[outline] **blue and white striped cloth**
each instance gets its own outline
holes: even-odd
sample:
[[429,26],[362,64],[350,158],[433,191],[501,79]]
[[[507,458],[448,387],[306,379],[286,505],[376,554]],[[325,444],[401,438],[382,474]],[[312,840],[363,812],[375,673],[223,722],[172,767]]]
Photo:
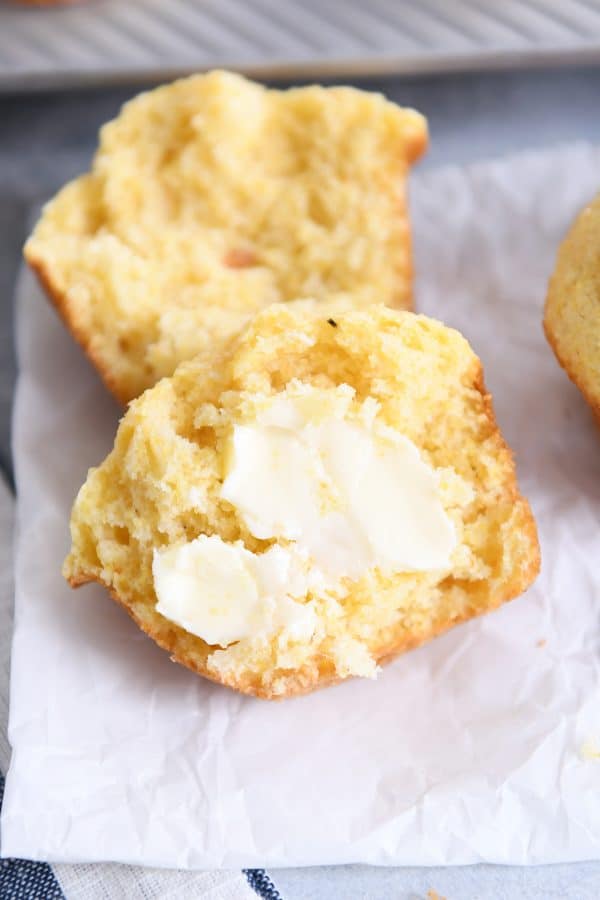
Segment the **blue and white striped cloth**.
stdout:
[[[212,900],[255,900],[257,895],[268,900],[283,900],[267,872],[260,869],[237,871],[193,872],[156,869],[107,863],[103,864],[51,865],[19,859],[0,859],[0,897],[12,900],[119,900],[186,900],[193,898]],[[13,610],[12,542],[14,518],[14,498],[0,476],[0,772],[6,772],[10,756],[7,734],[9,673]],[[4,788],[4,776],[0,774],[0,807]]]

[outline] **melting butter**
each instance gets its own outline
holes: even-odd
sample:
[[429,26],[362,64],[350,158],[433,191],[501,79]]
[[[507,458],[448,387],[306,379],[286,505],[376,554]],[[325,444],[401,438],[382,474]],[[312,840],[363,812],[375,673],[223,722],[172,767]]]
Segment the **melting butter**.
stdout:
[[304,597],[311,583],[310,575],[305,574],[306,560],[286,548],[274,546],[261,555],[252,553],[239,544],[226,543],[220,537],[201,535],[193,541],[153,551],[153,573],[158,612],[190,633],[200,637],[209,644],[224,647],[243,638],[252,638],[283,629],[294,640],[310,640],[317,620],[314,611],[309,605],[296,602],[292,596]]
[[227,455],[227,471],[220,495],[237,508],[250,532],[258,538],[286,538],[308,553],[320,569],[331,577],[357,577],[374,566],[385,572],[422,571],[448,568],[456,542],[455,529],[440,500],[436,472],[424,461],[413,441],[389,428],[377,429],[375,423],[334,416],[315,420],[305,398],[281,397],[254,422],[234,426]]
[[158,612],[211,645],[227,646],[238,640],[263,638],[283,630],[291,640],[308,641],[316,630],[317,620],[313,602],[298,602],[312,589],[339,588],[342,579],[357,579],[376,567],[385,574],[448,569],[457,541],[454,527],[441,502],[436,472],[422,457],[417,447],[405,435],[377,423],[375,402],[363,403],[363,415],[349,415],[352,391],[337,389],[341,402],[324,402],[324,391],[305,387],[301,392],[280,394],[259,411],[255,420],[233,426],[225,456],[225,474],[220,496],[235,506],[248,529],[256,538],[285,540],[261,554],[250,553],[240,542],[231,544],[216,536],[201,536],[190,542],[154,551],[153,570]]

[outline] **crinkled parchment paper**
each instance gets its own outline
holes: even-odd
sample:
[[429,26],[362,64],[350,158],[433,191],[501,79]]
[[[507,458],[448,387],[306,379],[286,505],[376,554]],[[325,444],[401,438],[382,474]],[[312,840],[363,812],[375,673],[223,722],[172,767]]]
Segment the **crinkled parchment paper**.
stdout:
[[468,624],[393,663],[375,682],[357,680],[299,699],[274,704],[246,698],[205,682],[170,661],[98,587],[71,592],[60,577],[60,564],[68,547],[68,508],[89,466],[99,462],[111,445],[119,412],[27,274],[22,278],[19,301],[19,380],[15,432],[19,517],[10,725],[13,753],[2,816],[2,854],[60,861],[113,860],[172,867],[288,866],[362,861],[379,864],[523,863],[600,857],[600,764],[592,750],[600,745],[600,434],[582,400],[557,365],[541,333],[541,310],[556,246],[575,212],[600,185],[600,150],[577,146],[461,169],[444,169],[413,180],[419,309],[463,330],[482,359],[501,425],[516,454],[521,484],[537,515],[543,552],[543,574],[528,594],[483,619]]

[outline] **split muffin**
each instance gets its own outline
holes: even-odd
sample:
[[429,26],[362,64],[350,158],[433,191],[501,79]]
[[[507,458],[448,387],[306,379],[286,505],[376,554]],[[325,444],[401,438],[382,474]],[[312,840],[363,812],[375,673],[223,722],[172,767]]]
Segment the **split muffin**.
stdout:
[[380,302],[404,309],[411,306],[411,253],[406,184],[409,167],[424,151],[427,141],[426,121],[417,112],[400,108],[380,95],[345,87],[272,90],[225,71],[184,79],[139,96],[125,105],[117,118],[103,127],[91,171],[64,187],[46,207],[24,252],[65,322],[119,400],[127,402],[203,349],[239,331],[258,310],[272,303],[306,297],[347,296],[357,308]]
[[71,519],[72,547],[63,572],[73,587],[96,580],[173,659],[200,674],[242,692],[267,698],[286,697],[353,676],[375,677],[383,663],[459,623],[493,609],[524,591],[538,573],[539,551],[534,521],[527,501],[519,494],[512,457],[498,430],[478,359],[462,335],[429,318],[378,306],[325,316],[319,302],[278,304],[260,312],[240,335],[213,344],[133,402],[120,423],[113,451],[88,477],[76,500]]

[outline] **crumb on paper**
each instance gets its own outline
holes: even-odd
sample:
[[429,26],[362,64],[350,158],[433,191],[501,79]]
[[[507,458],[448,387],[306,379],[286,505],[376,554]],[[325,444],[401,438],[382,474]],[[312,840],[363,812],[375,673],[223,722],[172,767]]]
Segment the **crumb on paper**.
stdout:
[[547,643],[547,641],[545,638],[541,638],[536,642],[536,646],[540,648],[545,647]]
[[429,889],[427,895],[428,900],[446,900],[448,899],[442,896],[443,895],[438,894],[436,890],[432,889]]
[[580,750],[581,757],[585,760],[592,761],[596,761],[600,760],[600,745],[596,739],[589,739],[583,743]]

